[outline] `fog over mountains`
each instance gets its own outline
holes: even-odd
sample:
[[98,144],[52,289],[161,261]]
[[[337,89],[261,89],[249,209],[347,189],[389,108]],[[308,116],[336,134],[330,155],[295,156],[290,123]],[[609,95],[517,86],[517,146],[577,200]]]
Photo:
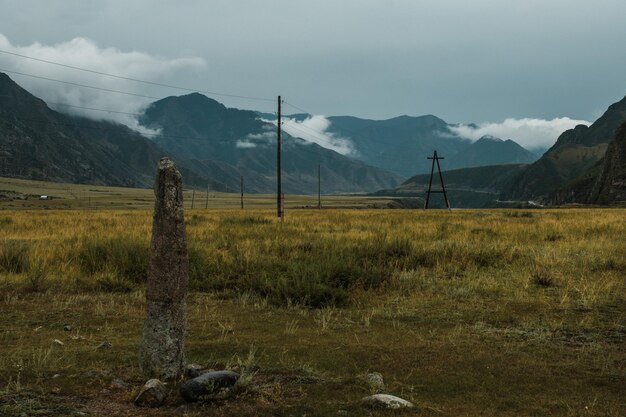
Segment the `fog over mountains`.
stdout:
[[[595,183],[594,177],[603,173],[602,186],[598,185],[594,189],[611,189],[612,195],[622,195],[612,186],[612,173],[620,172],[620,156],[610,157],[611,165],[601,166],[606,151],[620,126],[626,119],[626,99],[611,106],[592,126],[580,125],[562,134],[554,146],[541,156],[526,149],[513,140],[486,135],[476,139],[459,136],[458,132],[468,128],[482,133],[481,126],[450,124],[433,115],[413,117],[405,115],[385,120],[371,120],[348,116],[321,116],[302,113],[283,116],[283,190],[292,194],[314,194],[317,190],[317,168],[321,169],[323,193],[369,193],[383,190],[396,195],[419,195],[431,163],[426,158],[436,149],[445,159],[441,161],[442,169],[450,172],[452,189],[457,188],[457,206],[489,205],[491,200],[536,200],[542,202],[587,202],[592,184],[584,187],[571,185],[584,183],[576,178],[586,175],[588,184]],[[225,191],[238,191],[241,175],[245,178],[247,192],[270,193],[275,191],[276,155],[276,115],[271,113],[230,108],[202,94],[194,93],[157,100],[145,107],[128,126],[115,122],[62,113],[51,109],[41,100],[27,92],[5,74],[0,74],[0,175],[22,178],[114,185],[150,186],[156,161],[164,154],[175,158],[180,166],[188,186]],[[604,201],[596,191],[593,201]],[[619,146],[611,155],[622,155]],[[410,177],[399,189],[394,188]],[[563,190],[573,190],[567,197]]]
[[[0,117],[4,123],[2,138],[5,149],[3,175],[31,178],[122,185],[149,186],[153,162],[163,153],[179,159],[182,167],[188,171],[189,185],[213,187],[220,190],[237,190],[240,176],[246,177],[246,189],[250,192],[272,192],[275,187],[275,116],[251,111],[227,108],[217,101],[197,93],[158,100],[148,106],[131,125],[136,131],[117,123],[56,112],[17,85],[6,74],[0,80],[4,93]],[[450,135],[449,125],[435,116],[410,117],[406,116],[380,121],[368,120],[345,116],[324,118],[306,115],[286,116],[283,152],[284,190],[289,193],[314,193],[317,188],[317,166],[321,165],[325,193],[368,192],[393,187],[410,175],[427,169],[426,158],[435,148],[448,157],[448,167],[487,165],[493,163],[532,162],[536,157],[512,141],[486,137],[475,142]],[[21,134],[32,147],[33,153],[23,154],[16,145]],[[127,160],[139,147],[145,148],[145,159],[139,153],[131,160]],[[133,144],[133,150],[121,152],[122,146]],[[66,152],[76,153],[73,162]],[[315,127],[321,121],[322,129]]]
[[[562,133],[555,144],[533,164],[507,164],[458,169],[444,172],[449,197],[453,207],[484,207],[568,204],[623,204],[626,200],[626,97],[611,105],[591,126],[579,125]],[[395,189],[380,191],[376,194],[424,198],[430,175],[418,175],[410,178]]]

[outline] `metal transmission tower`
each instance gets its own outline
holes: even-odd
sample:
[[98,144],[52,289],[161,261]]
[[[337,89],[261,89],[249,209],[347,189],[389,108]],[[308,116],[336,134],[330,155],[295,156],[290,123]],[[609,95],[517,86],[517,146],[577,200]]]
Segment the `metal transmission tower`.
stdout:
[[[432,160],[431,175],[430,173],[429,185],[425,202],[424,209],[428,209],[429,205],[430,197],[431,193],[443,193],[446,206],[447,209],[450,209],[450,206],[445,187],[440,166],[439,160],[444,159],[444,157],[439,157],[436,150],[435,150],[432,157],[427,157],[427,159]],[[441,184],[441,190],[433,190],[432,186],[435,164],[436,163]]]

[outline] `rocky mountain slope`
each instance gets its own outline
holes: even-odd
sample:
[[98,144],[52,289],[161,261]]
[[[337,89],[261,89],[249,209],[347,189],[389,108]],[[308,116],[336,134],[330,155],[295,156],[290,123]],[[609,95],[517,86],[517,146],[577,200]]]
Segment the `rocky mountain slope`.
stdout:
[[553,194],[592,169],[604,156],[609,143],[613,139],[618,128],[626,119],[626,97],[620,101],[610,106],[606,112],[595,122],[589,127],[580,125],[561,134],[556,143],[537,161],[522,171],[503,194],[502,198],[516,200],[528,200],[532,199],[550,201]]
[[[162,135],[154,138],[155,143],[174,154],[199,160],[225,163],[239,171],[250,181],[257,181],[259,191],[270,192],[274,190],[276,147],[276,125],[261,119],[256,112],[227,108],[220,103],[201,94],[194,93],[188,95],[160,100],[150,105],[140,119],[140,123],[149,128],[161,130]],[[324,193],[371,191],[397,185],[402,181],[401,177],[383,169],[374,167],[326,148],[283,133],[282,157],[283,177],[283,188],[286,193],[317,193],[317,168],[320,164]],[[238,175],[234,180],[239,181]]]
[[609,143],[605,156],[592,167],[580,176],[560,189],[551,196],[552,203],[556,204],[579,203],[607,205],[605,204],[626,203],[626,121],[618,129],[613,141]]
[[[163,156],[170,156],[175,160],[185,180],[185,185],[221,191],[239,191],[240,176],[245,176],[246,192],[275,192],[275,148],[272,144],[275,127],[258,119],[255,113],[226,108],[218,103],[198,94],[178,98],[172,97],[156,103],[150,108],[142,120],[152,126],[158,125],[164,133],[153,141],[123,125],[64,114],[52,110],[41,100],[27,92],[4,74],[0,74],[0,175],[19,178],[95,184],[148,187],[152,185],[156,163]],[[371,191],[396,185],[402,180],[398,176],[301,140],[285,135],[283,163],[285,193],[314,193],[317,189],[317,163],[322,165],[323,193]]]

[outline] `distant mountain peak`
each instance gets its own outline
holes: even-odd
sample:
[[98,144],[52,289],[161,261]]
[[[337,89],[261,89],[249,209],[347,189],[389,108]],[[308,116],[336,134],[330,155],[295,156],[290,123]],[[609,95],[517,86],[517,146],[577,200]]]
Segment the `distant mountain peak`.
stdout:
[[489,135],[484,135],[476,142],[484,141],[501,142],[506,142],[501,139],[495,136]]
[[196,92],[180,96],[172,96],[159,100],[151,105],[157,105],[159,104],[166,105],[170,103],[175,103],[179,106],[186,109],[191,108],[217,109],[226,110],[226,106],[219,102],[200,93]]

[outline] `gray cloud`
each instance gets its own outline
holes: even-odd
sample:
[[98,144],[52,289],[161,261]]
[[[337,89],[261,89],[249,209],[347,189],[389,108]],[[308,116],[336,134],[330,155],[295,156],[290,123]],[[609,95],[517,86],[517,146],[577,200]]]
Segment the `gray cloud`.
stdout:
[[[201,70],[207,68],[204,59],[196,57],[170,59],[135,51],[127,52],[111,47],[100,47],[94,41],[84,38],[78,38],[52,45],[46,45],[38,42],[25,46],[14,46],[6,36],[0,34],[0,49],[11,52],[78,67],[86,66],[100,72],[109,73],[125,77],[158,81],[171,74]],[[9,73],[21,85],[35,95],[43,99],[53,108],[62,112],[75,114],[98,120],[110,120],[118,122],[144,133],[155,133],[138,125],[135,114],[140,113],[153,99],[107,92],[17,75]],[[40,75],[44,72],[46,77],[75,83],[95,86],[108,89],[144,94],[148,92],[145,87],[135,82],[64,68],[5,54],[0,54],[0,62],[4,68],[27,74]],[[103,112],[90,109],[112,110],[112,112]]]
[[[346,114],[379,119],[404,114],[434,114],[450,122],[536,118],[549,120],[566,115],[574,119],[591,119],[594,113],[626,95],[626,54],[620,53],[626,34],[626,3],[622,0],[527,0],[523,1],[463,0],[319,0],[313,4],[283,0],[264,2],[256,0],[191,0],[183,2],[168,0],[67,0],[61,1],[1,0],[0,29],[14,44],[29,45],[36,41],[50,46],[79,36],[95,40],[98,45],[113,46],[124,51],[142,51],[151,56],[165,56],[175,59],[191,56],[203,57],[207,66],[199,71],[175,71],[162,77],[166,82],[246,95],[272,97],[280,95],[315,114],[337,115]],[[233,99],[222,99],[228,106],[273,111],[272,103],[262,109],[260,103]],[[86,58],[80,65],[92,66]]]

